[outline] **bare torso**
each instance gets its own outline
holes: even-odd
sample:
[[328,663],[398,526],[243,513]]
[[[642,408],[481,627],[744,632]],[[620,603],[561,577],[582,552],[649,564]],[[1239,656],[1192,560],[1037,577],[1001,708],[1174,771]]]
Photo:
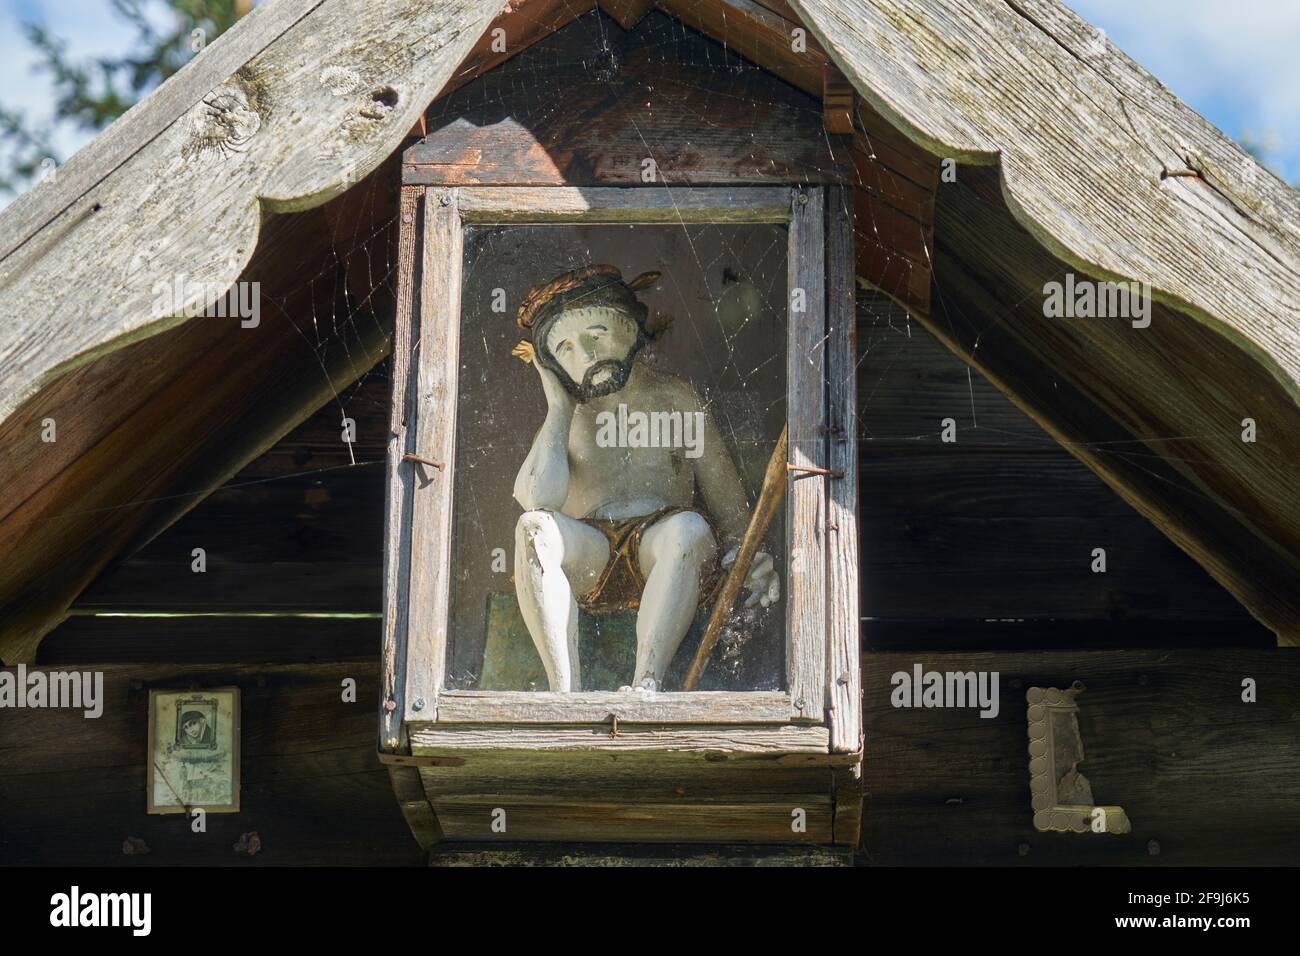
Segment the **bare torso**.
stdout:
[[581,405],[575,411],[569,435],[568,452],[570,471],[568,493],[561,512],[572,517],[623,518],[646,515],[668,506],[690,507],[694,503],[696,482],[694,462],[680,442],[676,447],[627,447],[628,441],[608,442],[610,421],[636,422],[638,414],[647,418],[653,414],[676,413],[684,435],[696,425],[687,418],[703,411],[697,396],[684,379],[639,364],[624,389]]

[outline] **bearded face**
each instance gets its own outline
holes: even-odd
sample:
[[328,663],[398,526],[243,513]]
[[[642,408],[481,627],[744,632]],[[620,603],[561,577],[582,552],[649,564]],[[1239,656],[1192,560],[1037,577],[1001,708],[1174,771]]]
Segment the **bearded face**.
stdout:
[[621,311],[605,307],[569,309],[562,313],[552,322],[545,335],[545,348],[559,367],[561,379],[567,390],[581,402],[617,392],[627,383],[636,353],[645,341],[639,324]]

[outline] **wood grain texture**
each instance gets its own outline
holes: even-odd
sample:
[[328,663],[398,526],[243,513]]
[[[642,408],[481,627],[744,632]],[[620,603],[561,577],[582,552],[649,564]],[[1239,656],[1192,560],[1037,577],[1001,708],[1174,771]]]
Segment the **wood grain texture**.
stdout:
[[803,28],[799,22],[782,16],[751,0],[659,0],[659,8],[689,26],[715,39],[807,93],[821,97],[825,66],[831,61],[811,32],[804,29],[806,47],[801,53],[794,50],[794,30]]
[[851,135],[854,131],[854,92],[851,84],[834,67],[828,67],[824,74],[822,99],[823,111],[823,120],[826,131],[834,135],[847,134]]
[[[1149,329],[1134,329],[1124,320],[1045,320],[1032,295],[1068,269],[1015,225],[1005,207],[984,202],[976,191],[959,182],[943,192],[939,205],[936,269],[950,304],[944,321],[928,323],[939,339],[980,368],[1050,433],[1184,550],[1282,641],[1295,641],[1300,612],[1300,511],[1289,489],[1294,483],[1294,435],[1300,427],[1300,414],[1287,391],[1260,371],[1250,355],[1193,318],[1155,301]],[[1059,357],[1058,369],[1050,380],[1034,372],[1033,363],[1045,355]],[[1252,443],[1241,441],[1245,415],[1255,420],[1262,438]]]
[[[448,841],[481,841],[493,838],[493,820],[505,821],[501,839],[552,842],[580,839],[595,842],[677,843],[682,841],[775,844],[831,844],[833,837],[832,821],[834,809],[829,794],[803,794],[778,804],[761,797],[723,799],[705,804],[680,799],[657,802],[643,797],[635,802],[588,800],[577,802],[557,802],[524,794],[490,794],[456,801],[436,799],[432,802]],[[803,830],[791,827],[796,812],[801,812]]]
[[[377,659],[307,664],[159,663],[96,666],[104,675],[104,713],[89,721],[77,709],[6,710],[0,724],[0,800],[4,808],[0,837],[0,861],[9,865],[84,866],[169,866],[418,865],[421,855],[401,819],[387,771],[376,760],[374,715],[378,694]],[[145,815],[147,701],[150,689],[238,685],[242,702],[241,812],[207,816],[207,833],[195,835],[183,819]],[[233,846],[242,833],[256,830],[263,848],[254,856],[234,852]],[[125,858],[122,846],[127,837],[143,838],[151,852]],[[356,680],[356,703],[342,700],[342,680]]]
[[435,867],[662,867],[666,868],[723,867],[838,867],[851,865],[852,849],[808,846],[751,846],[737,845],[715,846],[687,844],[566,844],[556,847],[498,842],[443,844],[430,854],[429,865]]
[[[498,13],[461,62],[440,92],[439,97],[445,96],[527,50],[534,44],[595,8],[595,0],[515,0],[499,8]],[[498,29],[504,33],[504,50],[499,40]]]
[[[1091,322],[1075,338],[1089,353],[1063,347],[1031,349],[1034,360],[1089,382],[1078,397],[1124,422],[1132,438],[1165,442],[1172,436],[1239,433],[1242,418],[1276,414],[1283,434],[1295,434],[1300,417],[1300,198],[1056,0],[1018,0],[988,5],[956,0],[902,2],[795,0],[794,5],[871,107],[931,154],[973,164],[998,164],[997,192],[1025,237],[1017,254],[1033,258],[1032,243],[1062,266],[1098,280],[1149,282],[1154,307],[1153,330],[1129,330],[1118,339],[1116,323]],[[1284,641],[1296,641],[1300,628],[1294,535],[1300,520],[1294,494],[1277,495],[1274,486],[1284,456],[1295,458],[1291,447],[1224,441],[1214,456],[1174,455],[1169,448],[1154,449],[1164,466],[1187,472],[1198,459],[1223,470],[1223,481],[1196,489],[1211,506],[1180,503],[1166,485],[1085,458],[1093,468],[1168,533]],[[968,272],[973,298],[1006,280],[1005,271],[1029,271],[1023,258],[976,263],[990,250],[987,229],[967,217],[968,233],[947,236],[954,261]],[[1195,417],[1221,404],[1222,390],[1249,381],[1262,397],[1225,410],[1208,432]],[[1030,368],[991,351],[982,366],[1014,393]],[[1024,393],[1021,400],[1045,421],[1072,417],[1061,395]],[[1061,324],[1042,320],[1040,274],[1036,317],[1020,316],[1019,330],[1051,336]],[[1143,406],[1118,398],[1133,384],[1162,383]],[[1195,375],[1160,375],[1172,355],[1194,364]],[[1182,347],[1153,354],[1147,350],[1172,328]],[[1101,440],[1101,433],[1056,432],[1063,441]],[[1136,375],[1124,362],[1145,352]],[[1151,429],[1155,416],[1164,416],[1170,430]],[[970,356],[970,343],[953,342],[960,354]],[[1135,407],[1153,413],[1144,420],[1130,414]],[[1265,554],[1264,582],[1254,556]]]
[[603,25],[584,21],[558,32],[508,64],[434,103],[426,115],[427,135],[403,152],[404,182],[431,185],[688,185],[828,182],[846,179],[848,152],[834,156],[823,134],[819,102],[680,27],[666,43],[667,19],[658,14],[653,26],[626,37],[606,26],[609,49],[598,59],[591,56],[591,33]]
[[177,114],[197,105],[221,83],[319,5],[322,0],[261,4],[206,46],[201,55],[186,63],[155,95],[146,97],[58,168],[55,176],[48,176],[5,209],[5,225],[0,242],[0,261],[7,257],[72,206],[83,215],[89,207],[81,200],[110,174],[175,122]]
[[537,795],[571,800],[580,793],[621,794],[633,801],[648,794],[674,795],[698,802],[754,791],[784,798],[806,792],[829,792],[833,768],[826,763],[824,754],[783,754],[776,752],[641,750],[611,751],[594,760],[591,754],[575,750],[520,750],[507,748],[461,751],[417,766],[431,796],[452,798],[515,789]]
[[655,4],[655,0],[600,0],[600,8],[607,13],[625,30],[631,30],[650,10]]
[[862,764],[835,768],[832,777],[833,784],[832,795],[834,804],[833,841],[835,845],[856,848],[860,842],[864,799],[865,774]]
[[[414,0],[378,5],[365,0],[324,0],[319,4],[276,0],[238,26],[229,41],[219,41],[134,111],[150,130],[122,135],[125,146],[108,148],[93,174],[60,176],[37,206],[14,206],[0,218],[0,233],[40,229],[0,263],[0,303],[8,314],[23,317],[0,328],[0,421],[56,375],[110,350],[177,324],[187,305],[211,303],[230,288],[253,253],[264,213],[308,209],[344,192],[391,154],[499,9],[494,0]],[[181,302],[160,303],[156,283],[171,283],[180,274],[192,283]],[[222,63],[216,74],[189,88],[204,58]]]
[[410,555],[405,671],[405,721],[433,719],[446,665],[446,630],[449,611],[453,489],[455,469],[456,412],[458,393],[461,282],[463,234],[457,190],[430,190],[425,196],[424,235],[419,311],[419,338],[412,348],[414,369],[408,389],[415,392],[411,413],[415,416],[413,454],[440,465],[439,469],[413,460],[402,464],[415,475],[411,486]]
[[[1247,651],[1064,651],[1058,652],[864,655],[867,802],[859,862],[883,865],[1003,866],[1289,866],[1300,852],[1300,829],[1291,810],[1300,773],[1300,735],[1296,735],[1296,702],[1300,689],[1300,654],[1290,649]],[[1080,767],[1100,801],[1123,806],[1135,829],[1126,836],[1035,832],[1030,805],[1025,690],[1031,686],[1068,687],[1075,678],[1084,682],[1079,723],[1086,756]],[[1000,711],[992,720],[962,708],[902,709],[891,706],[891,675],[916,663],[935,671],[998,671]],[[1258,702],[1242,702],[1242,679],[1257,680]],[[1159,842],[1159,856],[1148,853],[1149,840]]]
[[674,188],[666,185],[659,187],[468,187],[458,190],[461,215],[466,223],[553,223],[568,222],[654,224],[699,223],[782,223],[790,220],[790,189],[782,187],[735,187]]
[[412,386],[412,371],[421,328],[419,290],[423,283],[424,189],[404,186],[401,191],[396,302],[391,360],[391,386],[387,448],[383,551],[383,638],[381,658],[380,747],[386,751],[396,751],[402,738],[406,695],[405,667],[410,628],[411,536],[416,468],[403,457],[415,452],[419,411]]
[[437,816],[429,802],[417,769],[409,767],[389,766],[387,770],[400,810],[421,850],[426,851],[434,844],[442,840],[445,835]]
[[768,691],[746,692],[699,691],[688,693],[659,693],[652,696],[615,692],[586,692],[570,693],[444,690],[439,696],[438,723],[473,723],[540,724],[602,722],[656,723],[694,723],[701,724],[787,722],[790,716],[791,704],[789,693]]
[[827,190],[825,254],[827,274],[826,301],[826,365],[828,405],[827,467],[843,476],[828,480],[827,494],[826,633],[827,655],[827,699],[832,751],[853,753],[861,749],[861,688],[858,681],[860,645],[858,508],[856,307],[853,274],[853,213],[852,190],[833,186]]
[[829,765],[836,761],[827,754],[829,736],[825,727],[800,725],[766,728],[636,725],[620,726],[616,735],[611,728],[569,727],[488,727],[476,726],[446,727],[416,722],[410,728],[412,755],[463,757],[463,751],[602,751],[608,754],[637,751],[696,752],[705,760],[705,754],[750,754],[807,755],[816,762]]
[[[387,260],[390,237],[386,224],[397,195],[385,187],[396,182],[391,164],[339,199],[303,214],[272,218],[245,279],[259,284],[262,312],[256,327],[243,327],[238,318],[197,318],[69,373],[0,426],[0,469],[10,493],[0,507],[0,607],[0,660],[30,660],[42,636],[65,616],[70,603],[115,556],[142,546],[325,403],[334,399],[384,355],[388,347],[387,313],[390,296],[384,272],[373,265]],[[42,441],[42,421],[48,417],[57,424],[57,441]],[[187,570],[198,542],[188,542],[179,552]],[[348,299],[348,289],[367,289],[363,305]],[[318,319],[342,314],[350,321],[319,324]],[[300,271],[305,260],[313,264],[305,282]]]
[[826,469],[826,298],[824,196],[822,189],[796,191],[792,198],[788,257],[787,406],[790,466],[786,538],[790,545],[785,593],[788,611],[787,666],[796,716],[821,721],[825,710],[826,672],[827,475],[797,472],[799,468]]

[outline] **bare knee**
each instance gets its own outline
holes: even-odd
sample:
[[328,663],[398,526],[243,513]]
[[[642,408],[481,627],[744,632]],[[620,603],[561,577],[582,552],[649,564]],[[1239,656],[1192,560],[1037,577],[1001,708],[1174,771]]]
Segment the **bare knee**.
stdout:
[[545,510],[532,510],[521,514],[516,526],[516,554],[536,561],[543,561],[552,556],[558,561],[562,553],[563,541],[561,530],[553,513]]
[[668,555],[674,560],[698,567],[702,567],[713,560],[717,553],[717,545],[711,528],[706,519],[697,512],[685,511],[668,516],[657,525],[653,559]]

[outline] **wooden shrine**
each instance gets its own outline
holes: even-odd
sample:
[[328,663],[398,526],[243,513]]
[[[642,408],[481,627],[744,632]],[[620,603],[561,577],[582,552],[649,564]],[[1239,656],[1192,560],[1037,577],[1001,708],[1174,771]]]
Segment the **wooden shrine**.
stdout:
[[[862,740],[857,639],[856,451],[854,418],[852,145],[849,137],[826,133],[821,104],[686,30],[657,27],[610,39],[607,63],[591,62],[581,25],[573,25],[439,102],[425,115],[426,134],[403,154],[400,302],[395,336],[386,579],[386,684],[381,737],[387,763],[415,775],[445,840],[559,841],[854,844],[859,825]],[[566,693],[490,687],[511,650],[490,612],[487,643],[469,659],[478,679],[457,687],[449,660],[457,632],[475,627],[472,617],[452,613],[458,560],[471,560],[461,542],[477,533],[453,518],[466,496],[484,494],[458,474],[472,440],[461,378],[474,373],[474,354],[488,343],[472,325],[465,230],[569,225],[618,227],[651,244],[665,227],[676,233],[725,228],[731,244],[751,226],[784,244],[777,296],[790,309],[768,369],[783,405],[789,452],[776,463],[785,509],[781,672],[759,689],[682,689],[670,667],[667,685],[650,695],[607,688]],[[708,308],[676,318],[672,335],[689,336],[689,324],[712,321]],[[530,412],[509,388],[499,399],[510,422]],[[603,643],[637,639],[627,624],[607,625]],[[595,644],[583,648],[584,672],[594,676]],[[517,652],[532,657],[525,631],[515,626]],[[713,270],[741,272],[739,252]],[[567,91],[561,102],[547,95],[552,86]],[[525,80],[545,74],[540,88]]]

